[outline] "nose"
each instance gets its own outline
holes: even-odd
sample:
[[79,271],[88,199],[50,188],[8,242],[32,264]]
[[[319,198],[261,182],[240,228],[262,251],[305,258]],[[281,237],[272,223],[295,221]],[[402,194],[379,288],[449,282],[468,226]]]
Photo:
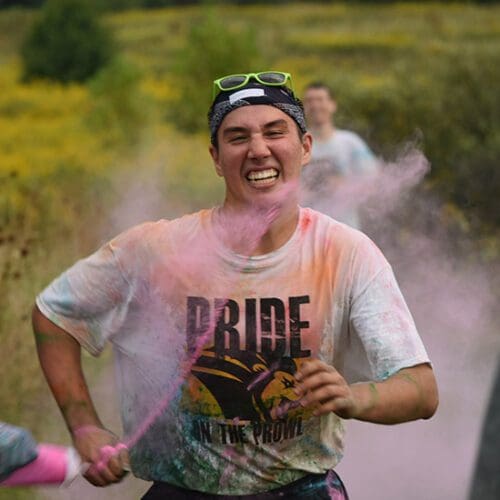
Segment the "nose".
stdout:
[[268,146],[266,141],[261,134],[252,135],[249,143],[248,158],[254,160],[258,161],[265,158],[269,157],[271,153]]

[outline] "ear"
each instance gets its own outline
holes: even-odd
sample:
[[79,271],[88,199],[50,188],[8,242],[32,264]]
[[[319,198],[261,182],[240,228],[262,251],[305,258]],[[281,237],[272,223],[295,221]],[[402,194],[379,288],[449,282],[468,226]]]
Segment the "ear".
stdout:
[[333,98],[332,100],[332,115],[336,113],[337,109],[337,103]]
[[303,166],[309,163],[311,158],[312,148],[312,140],[313,142],[312,135],[308,132],[307,132],[303,135],[302,140],[302,150],[303,154],[302,161],[302,166]]
[[223,177],[223,172],[219,162],[219,152],[217,148],[213,145],[210,145],[209,150],[209,152],[212,158],[214,164],[215,170],[218,176]]

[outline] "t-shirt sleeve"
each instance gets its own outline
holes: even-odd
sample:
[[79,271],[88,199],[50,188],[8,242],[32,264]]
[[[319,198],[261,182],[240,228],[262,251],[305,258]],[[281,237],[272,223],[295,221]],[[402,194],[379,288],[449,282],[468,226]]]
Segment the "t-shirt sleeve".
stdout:
[[52,282],[36,299],[36,303],[41,312],[50,320],[73,336],[79,343],[93,355],[98,355],[103,349],[106,342],[119,330],[125,319],[128,305],[131,294],[131,288],[116,257],[112,243],[108,243],[90,256],[79,261]]
[[33,461],[38,456],[37,445],[30,432],[25,429],[0,422],[0,480],[1,482],[17,469]]
[[356,276],[353,282],[353,289],[351,305],[349,326],[352,334],[358,337],[364,349],[370,368],[373,380],[384,380],[403,368],[414,366],[418,364],[429,362],[429,358],[417,330],[413,319],[398,285],[392,269],[382,254],[373,243],[369,242],[358,257],[359,261],[364,256],[364,262],[359,264],[354,271]]

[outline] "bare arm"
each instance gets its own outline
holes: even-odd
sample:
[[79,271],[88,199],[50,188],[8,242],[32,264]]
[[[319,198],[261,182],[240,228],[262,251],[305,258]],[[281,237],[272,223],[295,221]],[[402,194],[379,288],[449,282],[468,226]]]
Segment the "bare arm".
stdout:
[[119,439],[109,431],[105,429],[98,416],[90,395],[81,366],[81,348],[78,342],[69,334],[46,318],[35,305],[32,317],[38,355],[41,366],[50,388],[62,413],[75,445],[83,460],[91,464],[85,476],[91,483],[97,486],[103,486],[120,480],[124,475],[128,458],[126,452],[121,452],[108,461],[103,461],[102,449],[107,446],[115,447]]
[[333,412],[339,416],[347,419],[351,418],[381,424],[395,424],[413,420],[430,418],[436,411],[438,403],[438,391],[432,368],[427,364],[422,364],[401,370],[384,381],[380,382],[368,382],[349,385],[336,369],[318,360],[314,360],[305,364],[296,376],[298,383],[297,394],[301,397],[303,406],[314,407],[317,415]]

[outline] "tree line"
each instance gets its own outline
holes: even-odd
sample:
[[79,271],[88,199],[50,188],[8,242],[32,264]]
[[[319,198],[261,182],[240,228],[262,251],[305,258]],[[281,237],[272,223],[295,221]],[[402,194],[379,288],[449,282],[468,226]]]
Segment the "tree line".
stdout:
[[[445,199],[464,213],[471,229],[486,236],[497,234],[500,228],[500,213],[498,209],[500,141],[500,97],[496,84],[500,79],[500,69],[497,50],[461,45],[454,50],[433,59],[417,53],[401,62],[392,80],[383,87],[361,89],[348,79],[330,82],[344,102],[349,102],[349,116],[339,116],[343,123],[363,134],[382,157],[390,157],[393,147],[418,133],[422,147],[433,165],[429,182]],[[102,77],[95,82],[108,97],[117,93],[117,88],[128,88],[137,76],[116,62],[118,48],[109,29],[99,22],[99,16],[88,0],[52,0],[45,5],[22,45],[23,79],[28,80],[41,77],[67,83],[73,81],[85,82],[109,66],[108,78]],[[178,98],[169,103],[170,112],[165,118],[173,121],[180,130],[190,132],[206,129],[206,97],[199,90],[198,81],[210,81],[218,75],[238,71],[243,60],[253,67],[259,67],[260,53],[254,31],[232,33],[213,13],[204,17],[204,22],[194,24],[185,36],[185,46],[179,52],[172,71],[180,83]],[[128,109],[123,103],[127,101],[122,96],[120,105],[113,104],[112,108],[127,111],[119,115],[122,127],[132,120],[132,130],[139,128],[136,118],[141,116],[132,100]]]
[[[240,5],[257,4],[263,4],[268,3],[267,0],[213,0],[209,2],[206,0],[88,0],[88,3],[103,10],[118,10],[134,8],[155,8],[169,6],[178,6],[213,3],[224,3]],[[21,7],[30,8],[39,7],[47,1],[45,0],[0,0],[0,9],[12,7]],[[490,4],[499,3],[499,0],[469,0],[466,2],[454,2],[457,3]],[[301,0],[305,3],[325,3],[323,4],[343,3],[336,0]],[[357,0],[357,3],[397,3],[393,0]],[[272,3],[292,3],[294,0],[276,0]],[[409,0],[399,0],[399,3],[414,3]]]

